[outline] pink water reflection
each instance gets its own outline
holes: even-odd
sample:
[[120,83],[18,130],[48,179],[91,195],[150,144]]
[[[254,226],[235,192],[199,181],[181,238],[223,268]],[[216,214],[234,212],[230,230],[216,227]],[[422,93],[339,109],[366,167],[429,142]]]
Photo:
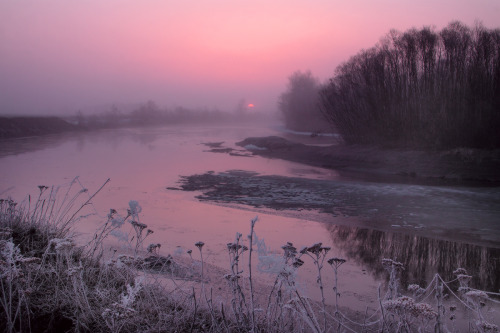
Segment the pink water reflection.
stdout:
[[[210,171],[218,172],[234,169],[253,171],[264,174],[331,179],[337,177],[336,173],[325,169],[309,167],[277,159],[232,156],[228,154],[207,152],[210,148],[202,143],[225,141],[221,146],[238,149],[234,143],[247,137],[278,134],[273,129],[246,127],[231,128],[183,127],[166,127],[162,128],[122,129],[80,134],[16,140],[0,145],[0,171],[3,176],[0,185],[0,192],[3,197],[10,195],[19,201],[29,193],[35,196],[38,190],[37,185],[57,185],[70,182],[76,175],[92,193],[109,177],[112,181],[101,191],[92,203],[98,215],[79,222],[76,227],[81,239],[90,239],[97,228],[104,223],[109,208],[115,208],[124,216],[130,200],[137,200],[142,206],[141,221],[155,232],[147,239],[147,243],[161,243],[161,254],[174,253],[194,248],[193,244],[200,240],[205,242],[206,260],[210,263],[223,268],[229,268],[227,259],[226,244],[234,239],[236,233],[249,234],[249,221],[258,213],[245,209],[208,204],[193,198],[197,193],[168,190],[167,187],[175,186],[180,175],[188,175]],[[256,231],[274,253],[281,254],[281,246],[287,242],[293,242],[298,248],[318,242],[333,247],[332,256],[341,256],[322,224],[278,215],[269,211],[260,213]],[[375,281],[356,264],[346,263],[346,279],[340,281],[340,288],[346,291],[344,303],[363,310],[367,299],[373,302],[369,295],[376,296]],[[311,264],[302,268],[303,287],[312,297],[320,297],[316,285],[316,275]],[[110,246],[119,247],[124,245],[114,239],[110,239]],[[260,274],[261,279],[270,280],[271,276]],[[126,224],[123,231],[128,233],[130,226]],[[327,280],[333,277],[330,271]],[[351,293],[355,285],[356,294]]]

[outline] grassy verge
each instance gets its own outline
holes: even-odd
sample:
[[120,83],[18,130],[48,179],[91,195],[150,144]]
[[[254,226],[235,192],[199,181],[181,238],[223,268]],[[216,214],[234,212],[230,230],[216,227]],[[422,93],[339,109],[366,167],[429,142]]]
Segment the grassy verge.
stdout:
[[[341,293],[336,282],[342,277],[341,267],[345,259],[328,256],[330,249],[319,243],[299,250],[289,243],[282,246],[282,255],[270,254],[266,245],[255,233],[256,219],[251,221],[250,233],[246,239],[238,232],[234,241],[227,244],[230,268],[220,278],[226,281],[225,295],[215,295],[207,274],[207,267],[203,260],[204,242],[194,244],[196,251],[188,251],[193,265],[184,266],[169,256],[159,256],[160,244],[144,245],[152,231],[138,218],[141,209],[137,201],[131,201],[125,215],[111,209],[105,221],[88,244],[77,247],[71,228],[88,212],[92,200],[100,189],[92,195],[75,180],[66,189],[41,186],[39,197],[19,205],[9,199],[0,200],[0,329],[7,332],[85,331],[102,332],[133,332],[142,331],[173,332],[408,332],[416,331],[432,332],[462,331],[462,326],[473,332],[496,332],[499,328],[489,322],[487,310],[496,300],[485,292],[468,288],[470,277],[462,268],[455,272],[460,288],[455,290],[437,274],[426,288],[411,284],[406,291],[400,284],[400,273],[404,268],[396,260],[383,259],[382,264],[389,276],[386,291],[379,290],[380,308],[362,318],[350,318],[341,306]],[[321,293],[321,300],[315,303],[305,295],[297,285],[297,271],[304,265],[310,265],[317,273],[317,285]],[[105,260],[103,242],[122,228],[129,228],[130,255],[116,253]],[[258,288],[252,273],[252,260],[258,260],[261,269],[273,274],[275,283],[267,288]],[[323,283],[325,274],[334,274],[334,286],[328,286]],[[458,312],[468,313],[465,327],[456,318]],[[178,284],[179,279],[190,280],[189,288]],[[333,299],[327,300],[333,287]]]

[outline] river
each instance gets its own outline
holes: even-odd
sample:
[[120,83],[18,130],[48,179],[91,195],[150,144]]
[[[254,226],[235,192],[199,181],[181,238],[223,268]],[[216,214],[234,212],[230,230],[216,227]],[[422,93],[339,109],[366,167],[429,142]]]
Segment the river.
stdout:
[[[344,304],[362,310],[364,306],[377,307],[377,289],[388,277],[381,264],[383,257],[401,261],[406,267],[402,280],[403,284],[418,283],[425,286],[437,272],[452,280],[452,271],[459,267],[466,268],[473,277],[472,285],[477,288],[498,293],[500,286],[500,193],[499,188],[423,186],[346,178],[333,170],[307,166],[282,160],[254,156],[234,143],[251,136],[285,135],[276,129],[256,126],[169,126],[156,127],[106,130],[15,139],[0,141],[0,197],[22,201],[29,194],[36,198],[39,185],[65,185],[76,177],[91,192],[97,190],[108,178],[112,179],[92,201],[96,214],[74,226],[83,239],[88,239],[105,219],[110,207],[125,215],[130,200],[136,200],[143,207],[139,219],[154,231],[146,243],[162,243],[161,254],[184,254],[198,241],[205,241],[206,261],[221,268],[228,268],[226,244],[233,241],[236,233],[248,234],[251,219],[258,215],[256,234],[264,239],[271,253],[281,254],[281,246],[290,241],[298,248],[320,242],[332,248],[328,256],[346,258],[338,284]],[[200,191],[179,191],[182,176],[203,175],[227,175],[231,173],[241,178],[230,178],[242,183],[254,176],[253,186],[262,189],[264,180],[273,200],[293,201],[293,205],[275,209],[265,204],[231,198],[212,200]],[[313,297],[318,297],[314,267],[305,265],[299,277],[305,290]],[[320,201],[331,196],[332,211],[311,206],[311,202]],[[326,283],[331,282],[332,274],[326,271]],[[326,138],[320,144],[332,143]]]

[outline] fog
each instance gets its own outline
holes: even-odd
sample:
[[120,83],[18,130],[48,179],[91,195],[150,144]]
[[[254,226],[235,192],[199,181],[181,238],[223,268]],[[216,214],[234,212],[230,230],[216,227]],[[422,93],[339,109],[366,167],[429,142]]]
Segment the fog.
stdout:
[[337,66],[361,49],[371,47],[392,28],[400,30],[431,25],[441,28],[454,19],[469,25],[480,19],[486,26],[495,26],[500,15],[498,1],[458,2],[452,0],[383,2],[357,1],[346,3],[338,1],[256,1],[240,2],[216,0],[207,2],[133,1],[100,1],[70,2],[61,0],[33,1],[0,1],[0,114],[74,114],[80,110],[85,113],[103,111],[113,104],[137,104],[152,100],[164,107],[206,108],[233,111],[242,99],[255,105],[254,112],[275,112],[278,96],[285,90],[289,75],[298,70],[309,70],[322,81],[330,77]]

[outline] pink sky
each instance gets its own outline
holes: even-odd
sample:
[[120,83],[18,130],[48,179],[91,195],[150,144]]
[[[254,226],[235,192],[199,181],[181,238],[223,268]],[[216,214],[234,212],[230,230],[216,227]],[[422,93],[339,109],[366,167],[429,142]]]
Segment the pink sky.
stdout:
[[471,27],[477,19],[489,28],[500,27],[500,2],[496,0],[349,0],[227,0],[91,0],[79,1],[57,0],[0,0],[0,114],[75,113],[78,109],[91,110],[95,106],[144,102],[151,99],[163,106],[207,107],[233,110],[241,98],[255,105],[254,110],[274,112],[278,95],[285,89],[288,76],[297,70],[310,70],[323,81],[331,77],[337,65],[362,49],[372,47],[392,28],[403,30],[413,27],[434,26],[439,30],[453,20],[459,20]]

